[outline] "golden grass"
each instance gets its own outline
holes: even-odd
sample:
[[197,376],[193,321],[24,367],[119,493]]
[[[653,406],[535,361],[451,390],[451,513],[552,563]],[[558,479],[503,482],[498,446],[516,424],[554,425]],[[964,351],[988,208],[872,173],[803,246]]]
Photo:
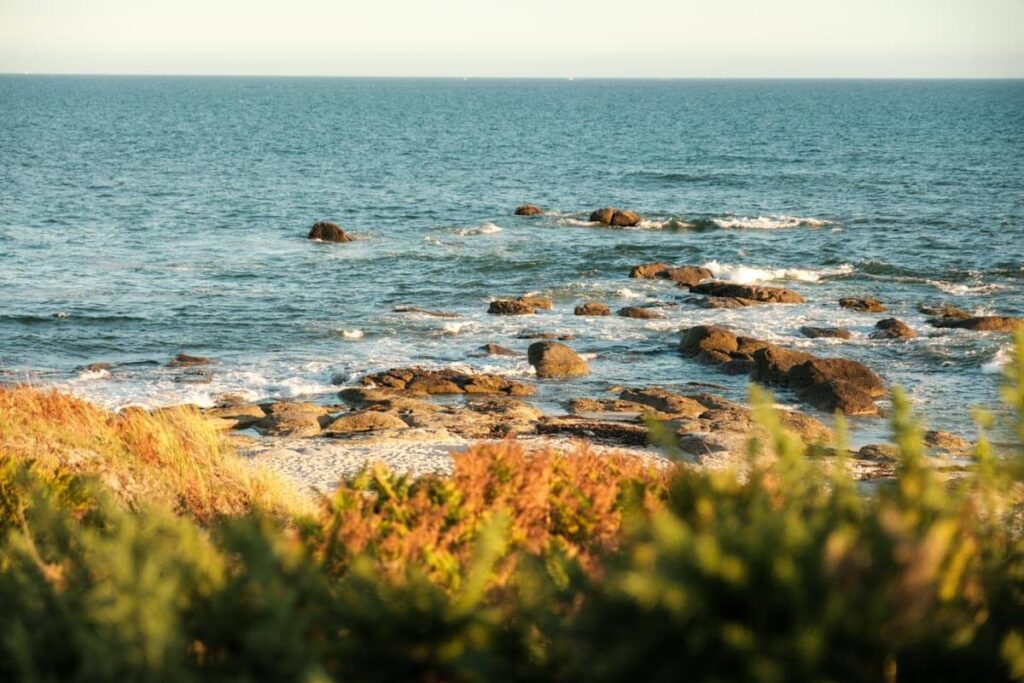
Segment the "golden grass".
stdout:
[[179,407],[151,412],[133,408],[116,414],[69,395],[23,386],[0,388],[0,458],[34,462],[34,467],[51,474],[60,471],[97,477],[121,502],[134,509],[147,504],[165,505],[176,512],[190,515],[202,523],[220,516],[242,514],[254,506],[284,518],[307,512],[302,498],[279,478],[246,465],[212,423],[193,408]]

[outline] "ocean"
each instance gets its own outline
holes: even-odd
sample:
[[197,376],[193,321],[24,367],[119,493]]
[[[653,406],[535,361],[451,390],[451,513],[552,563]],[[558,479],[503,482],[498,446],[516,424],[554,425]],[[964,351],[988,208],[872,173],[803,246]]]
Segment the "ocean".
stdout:
[[[690,80],[504,80],[11,76],[0,78],[0,381],[54,385],[111,407],[192,403],[208,407],[227,394],[335,401],[337,389],[367,373],[398,366],[465,367],[529,379],[526,357],[484,357],[477,349],[488,341],[525,352],[525,335],[544,331],[573,336],[568,343],[590,360],[592,374],[580,380],[539,382],[538,403],[556,413],[574,396],[602,396],[612,386],[709,384],[716,393],[743,399],[748,381],[678,355],[678,330],[709,321],[795,348],[857,359],[904,388],[932,427],[972,433],[970,406],[993,405],[1011,341],[1004,335],[931,328],[917,306],[945,302],[976,313],[1024,316],[1024,81]],[[712,311],[679,301],[687,294],[666,281],[628,279],[630,266],[651,261],[709,266],[721,279],[791,288],[808,303]],[[619,307],[664,301],[665,320],[574,317],[573,307],[587,300]],[[550,296],[556,308],[532,317],[487,315],[488,301],[527,293]],[[635,210],[646,218],[634,228],[597,227],[586,222],[591,210],[605,205]],[[361,239],[347,244],[312,243],[305,237],[316,220],[333,220]],[[882,317],[898,317],[919,333],[908,342],[871,340],[872,325]],[[879,297],[889,309],[885,314],[859,314],[837,306],[840,296]],[[217,361],[203,376],[165,366],[180,351]],[[878,440],[888,431],[884,418],[854,419],[856,441]],[[803,338],[803,325],[849,327],[851,340]],[[526,201],[546,208],[543,218],[517,218],[512,211]],[[455,317],[395,312],[401,305],[441,310]],[[783,390],[779,403],[797,405]]]

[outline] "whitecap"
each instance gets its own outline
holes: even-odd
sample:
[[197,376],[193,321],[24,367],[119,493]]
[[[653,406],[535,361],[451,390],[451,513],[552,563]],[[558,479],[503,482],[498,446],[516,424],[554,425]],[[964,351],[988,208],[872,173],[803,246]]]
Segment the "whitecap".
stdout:
[[747,284],[775,280],[793,280],[805,282],[818,282],[822,277],[847,274],[853,272],[853,266],[849,264],[844,264],[834,268],[822,269],[778,268],[767,268],[746,266],[741,264],[724,264],[714,260],[702,265],[711,272],[715,279],[732,282],[739,284]]
[[824,219],[797,217],[786,215],[777,215],[775,216],[759,216],[755,217],[733,216],[711,219],[712,223],[722,228],[749,229],[759,229],[766,230],[802,227],[822,227],[833,223]]
[[986,293],[999,290],[1005,288],[1001,285],[995,284],[983,284],[973,285],[953,283],[939,280],[926,280],[925,282],[930,285],[949,295],[958,296],[973,294]]
[[502,232],[502,228],[499,226],[491,222],[486,222],[479,226],[455,229],[455,234],[462,236],[470,236],[496,234]]
[[646,295],[626,287],[616,290],[616,294],[619,298],[630,299],[642,298],[646,298]]
[[983,374],[1002,374],[1011,361],[1013,348],[1012,345],[1007,345],[998,350],[992,360],[982,365],[981,370]]
[[352,329],[345,329],[339,328],[335,333],[346,339],[360,339],[364,337],[364,333],[362,330],[354,328]]

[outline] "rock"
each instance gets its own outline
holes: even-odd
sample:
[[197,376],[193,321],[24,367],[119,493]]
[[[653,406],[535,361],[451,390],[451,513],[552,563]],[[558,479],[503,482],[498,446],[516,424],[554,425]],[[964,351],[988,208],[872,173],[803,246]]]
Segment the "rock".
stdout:
[[713,277],[713,273],[706,268],[695,266],[681,266],[677,267],[672,267],[658,273],[656,277],[670,280],[683,287],[692,287],[703,281]]
[[922,313],[932,316],[942,318],[965,319],[974,317],[973,314],[947,303],[937,305],[919,304],[917,309]]
[[667,264],[659,262],[655,263],[648,263],[635,266],[630,270],[629,277],[639,279],[654,279],[660,276],[661,273],[667,272],[671,267]]
[[682,299],[683,303],[694,305],[709,309],[730,309],[743,308],[759,304],[752,300],[740,298],[716,297],[708,297],[686,297]]
[[788,384],[789,374],[793,367],[814,359],[813,355],[808,353],[786,349],[775,346],[769,346],[753,352],[753,360],[754,366],[751,378],[763,384],[770,384],[784,385]]
[[558,378],[582,376],[589,373],[589,368],[586,362],[574,351],[569,347],[561,343],[550,341],[532,343],[528,350],[528,360],[535,368],[538,378]]
[[400,430],[407,429],[409,425],[397,415],[392,413],[368,410],[342,416],[329,423],[324,429],[325,434],[331,436],[342,435],[363,432],[387,430]]
[[871,395],[852,383],[839,381],[820,382],[796,391],[798,396],[803,401],[821,410],[829,412],[840,411],[848,415],[875,416],[880,412]]
[[499,299],[491,302],[487,313],[506,315],[515,315],[534,314],[539,309],[549,310],[553,308],[553,303],[551,299],[528,296],[523,296],[516,299]]
[[79,368],[78,371],[87,373],[108,372],[114,368],[113,364],[104,362],[94,362],[96,363],[91,363]]
[[915,331],[908,325],[902,321],[894,318],[889,318],[878,321],[875,326],[877,330],[870,335],[870,339],[889,339],[906,340],[916,337]]
[[479,347],[479,350],[491,355],[504,356],[517,356],[520,354],[514,350],[493,343],[489,343]]
[[193,367],[197,366],[208,365],[214,362],[209,357],[193,356],[184,353],[178,354],[178,355],[168,363],[168,367]]
[[321,431],[321,424],[320,419],[329,413],[329,408],[315,404],[302,402],[277,402],[262,406],[266,416],[253,425],[267,435],[278,436],[303,437],[317,436]]
[[523,339],[534,340],[538,339],[547,340],[555,340],[566,341],[574,339],[573,334],[546,332],[526,332],[516,335],[516,339]]
[[971,443],[964,438],[950,432],[935,430],[930,430],[924,433],[924,442],[927,447],[953,452],[963,452],[971,449]]
[[515,209],[514,214],[518,216],[536,216],[543,215],[544,211],[540,207],[530,204],[523,204]]
[[469,410],[478,413],[497,416],[505,420],[528,422],[538,420],[543,416],[543,412],[539,409],[524,401],[505,398],[489,398],[468,399],[466,405]]
[[899,450],[896,446],[889,444],[869,444],[860,448],[857,452],[857,457],[861,459],[886,462],[896,462],[899,458]]
[[340,243],[353,241],[353,238],[338,225],[332,222],[320,221],[313,225],[308,235],[308,239],[313,240],[318,240],[326,242],[333,242]]
[[1020,318],[1001,316],[974,316],[966,318],[956,318],[952,317],[940,318],[932,318],[927,321],[935,327],[944,328],[964,329],[973,331],[1000,332],[1009,333],[1024,329],[1024,318]]
[[745,299],[762,303],[770,303],[791,304],[804,303],[803,297],[795,292],[782,288],[754,285],[748,285],[716,281],[698,283],[691,288],[692,292],[709,296]]
[[606,305],[600,303],[588,302],[574,308],[574,315],[581,316],[609,316],[611,313],[610,308]]
[[603,399],[575,398],[569,401],[569,411],[575,415],[588,414],[592,415],[611,414],[620,419],[636,418],[642,416],[652,416],[662,419],[670,419],[670,415],[661,412],[649,405],[617,399]]
[[648,387],[641,389],[627,389],[619,394],[619,399],[628,402],[646,405],[660,412],[676,416],[697,417],[707,411],[707,407],[696,400],[677,393],[671,392],[659,387]]
[[612,208],[604,208],[593,211],[590,215],[589,221],[619,227],[629,227],[634,226],[643,220],[640,215],[630,211],[625,211]]
[[637,319],[664,319],[664,315],[659,309],[648,307],[630,307],[623,308],[618,311],[618,315],[622,317]]
[[814,358],[791,368],[786,379],[787,384],[798,391],[819,383],[845,382],[855,386],[872,398],[883,396],[885,392],[885,384],[879,376],[863,364],[849,359],[839,358]]
[[681,333],[680,352],[687,356],[694,357],[704,352],[713,351],[727,355],[738,350],[738,336],[732,331],[722,327],[710,325],[699,325],[686,329]]
[[840,307],[853,310],[857,312],[883,312],[887,309],[879,300],[871,297],[846,297],[839,300]]
[[852,333],[848,330],[844,328],[834,327],[822,327],[804,326],[799,330],[803,336],[810,338],[833,338],[848,339],[852,338]]
[[203,411],[204,415],[222,421],[222,426],[227,429],[244,429],[254,425],[267,416],[261,405],[251,404],[234,404],[214,407]]
[[498,394],[514,396],[524,396],[536,393],[533,387],[507,379],[498,375],[482,373],[477,374],[462,372],[454,369],[430,370],[414,367],[394,369],[369,375],[362,379],[363,386],[384,387],[413,394]]
[[459,316],[455,313],[425,309],[415,306],[399,306],[392,309],[394,312],[403,313],[416,313],[439,318],[455,318]]
[[599,441],[608,441],[624,445],[642,446],[647,444],[649,431],[646,426],[627,422],[591,420],[575,417],[547,417],[538,423],[536,431],[540,434],[567,434]]

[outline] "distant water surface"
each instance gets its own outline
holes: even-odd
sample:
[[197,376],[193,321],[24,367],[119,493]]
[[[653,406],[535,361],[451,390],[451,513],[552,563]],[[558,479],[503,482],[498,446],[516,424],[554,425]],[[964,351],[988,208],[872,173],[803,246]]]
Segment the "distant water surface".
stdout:
[[[947,302],[980,313],[1024,315],[1024,81],[630,81],[430,80],[0,76],[0,371],[6,379],[59,385],[111,406],[192,402],[208,406],[221,395],[332,397],[338,382],[397,365],[462,366],[527,376],[526,359],[474,356],[486,341],[526,350],[518,334],[543,331],[574,334],[573,347],[591,356],[592,374],[582,381],[542,383],[540,400],[553,411],[574,395],[599,395],[611,385],[711,383],[733,398],[743,398],[746,382],[677,356],[678,329],[711,321],[795,347],[859,359],[906,389],[935,427],[966,429],[968,406],[993,403],[1009,340],[1004,336],[929,328],[917,304]],[[721,278],[790,287],[809,299],[806,305],[710,311],[682,304],[657,321],[574,317],[571,309],[586,300],[618,307],[653,301],[675,302],[682,293],[666,282],[626,279],[630,266],[648,261],[712,266]],[[555,298],[556,310],[532,318],[486,315],[490,297],[536,292]],[[585,224],[590,209],[609,205],[635,209],[648,219],[637,229],[608,229]],[[316,219],[335,220],[365,240],[343,245],[311,244],[304,236]],[[873,323],[888,314],[906,320],[921,336],[907,343],[869,341]],[[217,358],[209,377],[162,367],[181,351]],[[886,315],[861,315],[838,308],[837,299],[847,295],[874,295],[890,307]],[[855,331],[851,342],[803,339],[800,325],[843,325]],[[539,220],[513,217],[512,210],[522,202],[537,203],[551,212]],[[392,312],[400,304],[453,312],[454,319]],[[857,420],[861,441],[885,434],[884,421]],[[95,361],[116,364],[110,371],[81,371]]]

